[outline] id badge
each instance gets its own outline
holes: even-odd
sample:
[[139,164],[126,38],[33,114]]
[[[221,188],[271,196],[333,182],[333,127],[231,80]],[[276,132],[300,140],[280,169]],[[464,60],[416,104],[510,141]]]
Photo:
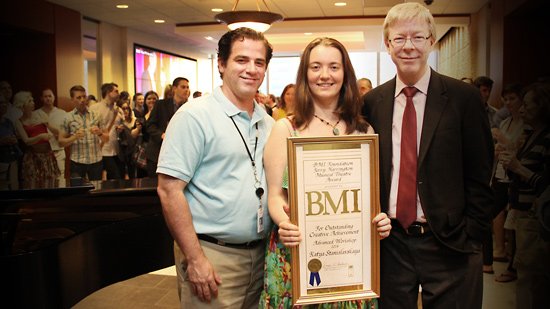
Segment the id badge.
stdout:
[[263,207],[259,207],[257,211],[257,233],[262,233],[264,230],[264,212]]

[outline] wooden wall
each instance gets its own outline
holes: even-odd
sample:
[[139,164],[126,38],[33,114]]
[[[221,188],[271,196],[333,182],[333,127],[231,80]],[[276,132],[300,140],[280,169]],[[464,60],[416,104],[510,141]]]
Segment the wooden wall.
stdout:
[[68,110],[73,108],[70,104],[68,89],[75,84],[82,84],[84,72],[81,43],[81,15],[75,11],[41,0],[19,0],[17,1],[0,1],[0,33],[3,43],[0,49],[0,80],[7,80],[12,86],[14,94],[21,90],[28,90],[32,92],[36,103],[40,105],[39,97],[43,88],[52,88],[57,97],[57,103],[59,107]]

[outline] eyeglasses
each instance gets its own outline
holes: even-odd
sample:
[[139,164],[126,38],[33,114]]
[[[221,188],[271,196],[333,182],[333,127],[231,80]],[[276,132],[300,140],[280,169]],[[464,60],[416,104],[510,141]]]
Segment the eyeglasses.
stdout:
[[416,47],[421,46],[426,43],[426,41],[432,36],[430,35],[426,37],[422,36],[406,37],[401,37],[399,36],[389,40],[393,47],[401,47],[405,45],[407,40],[410,40],[412,44]]

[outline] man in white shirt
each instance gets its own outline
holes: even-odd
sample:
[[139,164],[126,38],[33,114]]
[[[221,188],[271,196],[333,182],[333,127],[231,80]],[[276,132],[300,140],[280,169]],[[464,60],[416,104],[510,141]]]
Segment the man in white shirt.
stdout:
[[59,130],[63,124],[66,116],[66,111],[60,109],[54,105],[55,100],[55,96],[52,90],[47,88],[42,91],[41,99],[43,106],[33,112],[41,118],[46,119],[50,126],[57,130],[57,132],[52,132],[53,134],[49,141],[52,150],[55,155],[60,172],[59,178],[61,179],[65,177],[65,149],[59,145],[57,138],[59,133]]
[[123,165],[118,157],[119,146],[118,145],[116,127],[121,124],[123,118],[121,109],[115,104],[119,96],[118,85],[114,83],[106,83],[101,86],[102,100],[89,108],[90,112],[98,114],[103,132],[102,137],[102,154],[103,168],[107,173],[107,179],[122,179],[124,175],[122,169],[123,169]]

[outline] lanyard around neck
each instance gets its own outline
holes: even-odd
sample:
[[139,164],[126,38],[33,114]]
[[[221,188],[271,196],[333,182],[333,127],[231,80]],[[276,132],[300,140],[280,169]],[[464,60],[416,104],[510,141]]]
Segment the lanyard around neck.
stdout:
[[242,134],[236,123],[233,118],[234,117],[230,117],[241,138],[243,142],[248,155],[251,161],[253,167],[255,167],[255,155],[257,147],[258,139],[258,133],[259,135],[258,128],[258,123],[255,124],[256,132],[255,143],[253,156],[249,149],[243,135]]
[[[258,139],[259,136],[258,123],[255,124],[256,132],[254,151],[253,155],[249,149],[243,135],[237,125],[233,117],[230,117],[242,140],[248,155],[251,161],[253,169],[255,180],[255,193],[257,197],[261,200],[261,198],[265,190],[261,187],[261,183],[258,176],[255,161],[255,155],[257,147]],[[261,208],[261,203],[260,206]]]

